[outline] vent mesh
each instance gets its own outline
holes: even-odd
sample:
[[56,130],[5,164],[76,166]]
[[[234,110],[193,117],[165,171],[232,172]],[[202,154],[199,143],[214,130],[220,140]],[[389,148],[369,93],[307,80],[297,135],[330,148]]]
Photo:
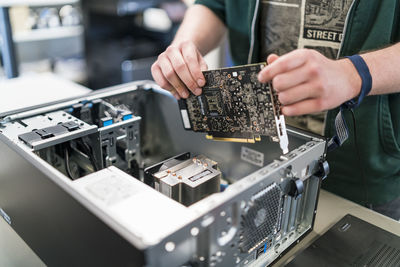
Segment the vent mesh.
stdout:
[[394,248],[386,244],[382,244],[379,248],[366,263],[358,265],[360,266],[371,267],[396,267],[400,266],[400,250],[396,248]]
[[270,235],[276,232],[276,229],[281,198],[281,188],[275,183],[273,183],[252,196],[250,203],[251,203],[247,208],[242,216],[241,229],[240,242],[239,244],[242,251],[250,253],[260,245],[265,242]]

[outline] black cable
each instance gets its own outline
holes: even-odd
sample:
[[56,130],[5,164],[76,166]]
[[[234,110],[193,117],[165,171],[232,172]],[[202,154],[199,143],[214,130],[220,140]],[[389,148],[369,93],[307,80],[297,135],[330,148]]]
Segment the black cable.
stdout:
[[84,153],[88,156],[90,161],[93,166],[94,171],[98,171],[98,169],[95,163],[94,153],[93,155],[92,150],[89,145],[85,142],[83,138],[81,138],[80,141],[81,147],[82,145],[83,150],[85,150]]
[[[91,150],[89,145],[81,138],[81,139],[76,141],[79,143],[80,143],[82,148],[86,154],[88,156],[90,161],[93,166],[94,171],[96,171],[98,170],[96,166],[93,153],[91,153]],[[67,175],[73,180],[77,179],[72,175],[72,173],[70,169],[70,161],[69,148],[69,144],[66,144],[64,147],[64,153],[65,167]]]
[[366,180],[366,176],[365,171],[362,165],[362,162],[359,147],[358,148],[357,133],[356,120],[355,115],[353,109],[350,109],[352,117],[354,134],[354,140],[355,146],[358,162],[359,168],[361,171],[362,178],[365,194],[365,205],[370,208],[368,205],[369,205],[369,195],[368,188]]
[[74,180],[74,176],[73,178],[70,168],[69,161],[69,151],[68,151],[69,149],[67,145],[64,148],[64,156],[65,166],[66,172],[70,179]]

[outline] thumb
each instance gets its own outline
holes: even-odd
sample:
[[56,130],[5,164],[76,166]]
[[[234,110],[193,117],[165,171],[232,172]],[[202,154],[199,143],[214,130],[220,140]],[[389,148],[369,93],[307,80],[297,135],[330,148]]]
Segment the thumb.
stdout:
[[267,62],[268,64],[272,64],[273,62],[279,58],[279,56],[275,54],[270,54],[267,58]]

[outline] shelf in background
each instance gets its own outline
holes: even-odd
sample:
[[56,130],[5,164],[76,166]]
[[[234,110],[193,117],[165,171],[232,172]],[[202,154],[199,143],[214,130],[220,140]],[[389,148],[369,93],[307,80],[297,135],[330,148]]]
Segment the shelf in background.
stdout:
[[4,7],[21,6],[49,6],[62,5],[78,3],[80,1],[78,0],[4,0],[0,1],[0,7]]
[[160,4],[161,0],[135,0],[137,1],[129,0],[119,0],[115,1],[99,0],[86,0],[88,6],[90,10],[100,14],[119,16],[134,15],[143,11],[148,8],[154,7],[159,4]]
[[44,29],[37,29],[25,32],[18,32],[14,34],[13,38],[15,43],[31,42],[49,40],[60,39],[81,36],[84,30],[83,26],[69,26],[67,27],[46,28]]
[[31,62],[44,59],[53,58],[65,58],[78,56],[82,56],[84,52],[84,46],[83,35],[79,36],[77,35],[68,37],[64,35],[64,37],[60,38],[44,39],[33,41],[15,42],[15,48],[20,62]]

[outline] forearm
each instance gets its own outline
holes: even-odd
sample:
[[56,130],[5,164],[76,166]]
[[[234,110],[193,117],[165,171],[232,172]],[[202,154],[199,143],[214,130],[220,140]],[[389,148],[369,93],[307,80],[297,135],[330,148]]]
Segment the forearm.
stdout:
[[185,41],[190,41],[194,43],[199,51],[203,56],[215,48],[220,42],[224,34],[226,29],[224,24],[211,10],[206,7],[202,5],[194,5],[187,10],[187,11],[184,19],[173,41],[172,45],[178,44]]
[[369,95],[374,95],[396,93],[400,92],[400,70],[399,66],[400,62],[400,42],[387,48],[382,49],[364,54],[362,56],[368,66],[373,80],[372,89]]

